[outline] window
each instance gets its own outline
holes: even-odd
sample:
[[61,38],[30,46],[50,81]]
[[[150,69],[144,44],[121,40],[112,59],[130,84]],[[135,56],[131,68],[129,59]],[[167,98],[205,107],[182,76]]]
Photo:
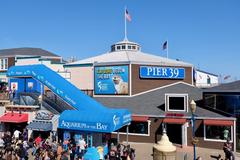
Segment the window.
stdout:
[[232,127],[230,126],[217,126],[205,125],[204,128],[204,140],[221,141],[226,141],[226,139],[230,138],[231,142],[232,140]]
[[0,60],[0,70],[7,70],[8,68],[8,62],[7,58],[4,58]]
[[131,49],[131,46],[128,46],[128,49]]
[[126,48],[126,46],[124,45],[122,45],[122,50],[125,50]]
[[188,95],[186,94],[166,94],[165,97],[165,106],[168,112],[169,111],[187,111],[188,101]]
[[238,117],[239,115],[240,117],[240,94],[236,93],[227,94],[223,93],[216,93],[210,94],[210,93],[208,94],[204,94],[204,102],[205,106],[213,108],[217,110],[219,110],[233,115]]
[[[129,126],[129,135],[145,135],[149,136],[150,134],[150,121],[144,122],[135,122],[133,120]],[[122,127],[120,130],[119,128],[119,133],[124,134],[126,134],[127,126]]]
[[132,46],[132,49],[136,50],[136,46]]
[[120,50],[121,48],[121,46],[117,46],[117,50]]
[[6,57],[5,62],[5,69],[8,69],[8,61]]
[[208,74],[207,76],[207,84],[211,84],[211,80]]
[[111,49],[111,51],[115,51],[115,46],[112,46]]

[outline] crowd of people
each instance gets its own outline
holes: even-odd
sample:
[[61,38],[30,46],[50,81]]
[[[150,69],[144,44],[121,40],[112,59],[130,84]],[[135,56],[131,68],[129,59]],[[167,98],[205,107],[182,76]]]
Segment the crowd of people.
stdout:
[[8,132],[3,133],[0,137],[0,159],[3,160],[57,160],[81,160],[83,156],[80,146],[75,145],[74,143],[66,145],[68,146],[65,149],[63,144],[59,143],[54,139],[50,138],[50,136],[44,139],[40,135],[34,139],[32,138],[27,139],[29,138],[26,136],[26,131],[25,129],[22,133],[18,130],[15,130],[12,135]]
[[[83,157],[86,152],[87,145],[83,137],[82,137],[76,142],[72,140],[69,140],[68,143],[63,142],[63,143],[56,141],[56,137],[52,137],[48,136],[47,138],[43,138],[40,134],[35,138],[29,137],[26,129],[24,129],[23,132],[16,130],[13,133],[9,132],[5,132],[0,135],[0,160],[58,160],[83,160]],[[129,146],[119,145],[118,146],[110,145],[109,154],[105,156],[104,155],[100,156],[100,160],[106,159],[109,160],[122,160],[126,159],[135,160],[135,150]]]

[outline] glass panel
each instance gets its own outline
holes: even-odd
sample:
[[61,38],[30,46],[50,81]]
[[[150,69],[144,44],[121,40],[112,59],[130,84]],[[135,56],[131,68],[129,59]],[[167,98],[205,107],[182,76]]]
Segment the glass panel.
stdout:
[[211,80],[209,76],[207,76],[207,84],[211,84]]
[[8,69],[8,59],[5,59],[5,68],[3,69]]
[[240,115],[240,95],[222,94],[208,94],[203,96],[205,101],[204,101],[206,106],[214,108],[233,115],[237,117],[239,117]]
[[[129,133],[144,134],[148,134],[148,122],[132,122],[129,127]],[[126,126],[124,127],[123,127],[118,131],[121,132],[126,133]]]
[[215,104],[216,95],[214,94],[208,94],[210,95],[207,94],[205,95],[204,96],[205,102],[205,106],[213,108],[216,108],[216,102]]
[[1,62],[1,68],[0,69],[4,69],[4,59],[1,59],[0,64]]
[[169,110],[184,110],[185,106],[184,101],[184,97],[169,97]]
[[208,126],[207,124],[206,129],[206,138],[209,139],[221,140],[225,140],[229,138],[231,139],[231,127],[229,126]]
[[115,51],[115,46],[112,46],[111,49],[111,51]]

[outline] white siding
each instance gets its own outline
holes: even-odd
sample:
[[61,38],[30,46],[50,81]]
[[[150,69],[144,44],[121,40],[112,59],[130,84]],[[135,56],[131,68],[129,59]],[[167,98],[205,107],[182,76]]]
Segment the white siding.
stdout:
[[[215,86],[219,84],[219,81],[218,76],[211,74],[206,73],[201,71],[196,70],[195,76],[196,80],[196,86],[200,88],[206,88]],[[210,81],[208,80],[209,78],[210,80]]]
[[73,84],[78,88],[82,90],[93,90],[94,84],[93,67],[91,66],[86,66],[82,67],[81,66],[77,67],[70,67],[65,68],[67,72],[70,72],[71,74],[71,80],[70,80],[72,84]]

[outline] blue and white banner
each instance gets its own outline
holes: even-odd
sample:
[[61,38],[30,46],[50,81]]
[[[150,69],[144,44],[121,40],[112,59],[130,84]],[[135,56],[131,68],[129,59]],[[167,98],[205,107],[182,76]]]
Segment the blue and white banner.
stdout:
[[128,67],[127,65],[123,66],[113,66],[95,67],[94,76],[94,93],[98,95],[127,95],[129,91],[128,90],[129,83],[128,85],[129,78],[129,74]]
[[148,78],[165,79],[184,79],[185,77],[185,69],[183,68],[169,67],[165,67],[149,66],[140,66],[140,78]]

